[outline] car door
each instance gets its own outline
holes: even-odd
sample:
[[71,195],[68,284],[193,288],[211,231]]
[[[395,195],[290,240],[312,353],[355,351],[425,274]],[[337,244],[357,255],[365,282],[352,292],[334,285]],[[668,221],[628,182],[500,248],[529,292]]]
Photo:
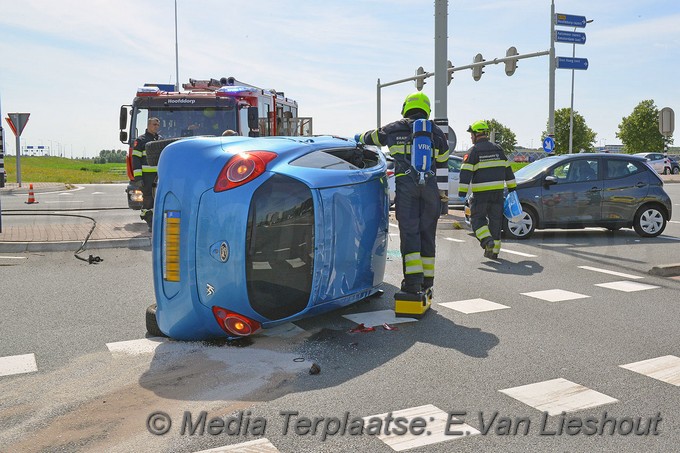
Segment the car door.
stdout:
[[663,173],[664,169],[664,158],[662,154],[656,153],[650,153],[652,154],[648,154],[648,159],[650,159],[650,164],[654,169],[657,173]]
[[602,189],[603,185],[600,169],[600,158],[582,157],[561,162],[548,171],[547,175],[554,178],[548,178],[543,185],[541,193],[541,200],[545,227],[554,226],[561,227],[592,224],[597,223],[601,218]]
[[632,221],[637,209],[642,203],[649,191],[649,183],[650,171],[643,162],[617,158],[605,159],[604,166],[604,182],[602,200],[602,221],[615,223]]

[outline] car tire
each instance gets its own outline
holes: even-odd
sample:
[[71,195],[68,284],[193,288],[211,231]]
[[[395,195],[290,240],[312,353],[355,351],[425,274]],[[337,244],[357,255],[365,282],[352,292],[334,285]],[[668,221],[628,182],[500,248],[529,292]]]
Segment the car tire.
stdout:
[[535,230],[537,223],[537,216],[532,209],[522,206],[522,217],[520,221],[515,223],[509,221],[504,216],[503,221],[504,233],[511,238],[520,240],[527,239],[532,235]]
[[673,167],[672,171],[672,175],[673,174],[675,175],[680,174],[680,167],[676,166],[677,167]]
[[167,337],[160,329],[157,322],[156,312],[157,306],[155,303],[146,309],[146,328],[149,335],[155,337]]
[[178,140],[180,138],[174,138],[170,139],[152,141],[148,142],[145,146],[147,161],[148,165],[153,166],[157,166],[162,152],[165,147],[171,143]]
[[667,222],[663,213],[656,205],[646,205],[639,208],[635,215],[633,227],[637,234],[643,237],[655,237],[661,234],[665,229]]

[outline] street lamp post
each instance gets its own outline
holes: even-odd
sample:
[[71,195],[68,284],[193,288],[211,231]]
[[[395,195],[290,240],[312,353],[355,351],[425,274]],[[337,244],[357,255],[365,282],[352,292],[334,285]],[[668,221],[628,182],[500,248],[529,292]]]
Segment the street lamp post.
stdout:
[[[573,113],[574,105],[574,68],[571,71],[571,97],[570,110],[569,133],[569,154],[573,153],[573,121],[574,111]],[[575,58],[575,51],[576,43],[573,44],[572,58]],[[592,19],[585,22],[587,23],[592,23],[593,21]],[[576,32],[576,27],[574,27],[574,32]]]

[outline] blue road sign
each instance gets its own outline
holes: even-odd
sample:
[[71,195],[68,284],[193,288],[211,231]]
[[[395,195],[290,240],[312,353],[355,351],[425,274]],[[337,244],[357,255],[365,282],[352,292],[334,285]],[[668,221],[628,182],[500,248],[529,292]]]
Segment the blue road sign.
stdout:
[[547,153],[552,153],[555,147],[555,143],[553,138],[551,137],[546,137],[543,141],[543,150]]
[[586,34],[581,32],[575,32],[560,30],[556,30],[556,34],[555,39],[556,42],[578,44],[585,44],[586,40]]
[[555,24],[560,25],[583,28],[586,27],[586,17],[582,16],[563,14],[557,13],[555,17]]
[[557,62],[556,67],[564,69],[587,70],[588,68],[588,58],[560,57],[557,57]]

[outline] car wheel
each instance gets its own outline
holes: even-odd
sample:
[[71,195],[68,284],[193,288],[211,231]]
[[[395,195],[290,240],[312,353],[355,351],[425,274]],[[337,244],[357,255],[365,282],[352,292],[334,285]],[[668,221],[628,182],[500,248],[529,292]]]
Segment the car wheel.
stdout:
[[537,216],[532,210],[523,206],[522,218],[517,222],[509,222],[504,216],[504,232],[510,237],[516,239],[526,239],[530,237],[535,230],[537,223]]
[[673,174],[675,175],[680,174],[680,167],[677,167],[677,166],[673,168],[672,173]]
[[643,237],[655,237],[661,234],[664,230],[666,226],[666,219],[661,211],[657,207],[648,205],[646,206],[642,206],[637,212],[634,219],[634,228],[637,234]]
[[146,309],[146,327],[147,331],[150,336],[159,337],[167,337],[160,329],[158,325],[156,315],[156,311],[157,305],[153,304]]

